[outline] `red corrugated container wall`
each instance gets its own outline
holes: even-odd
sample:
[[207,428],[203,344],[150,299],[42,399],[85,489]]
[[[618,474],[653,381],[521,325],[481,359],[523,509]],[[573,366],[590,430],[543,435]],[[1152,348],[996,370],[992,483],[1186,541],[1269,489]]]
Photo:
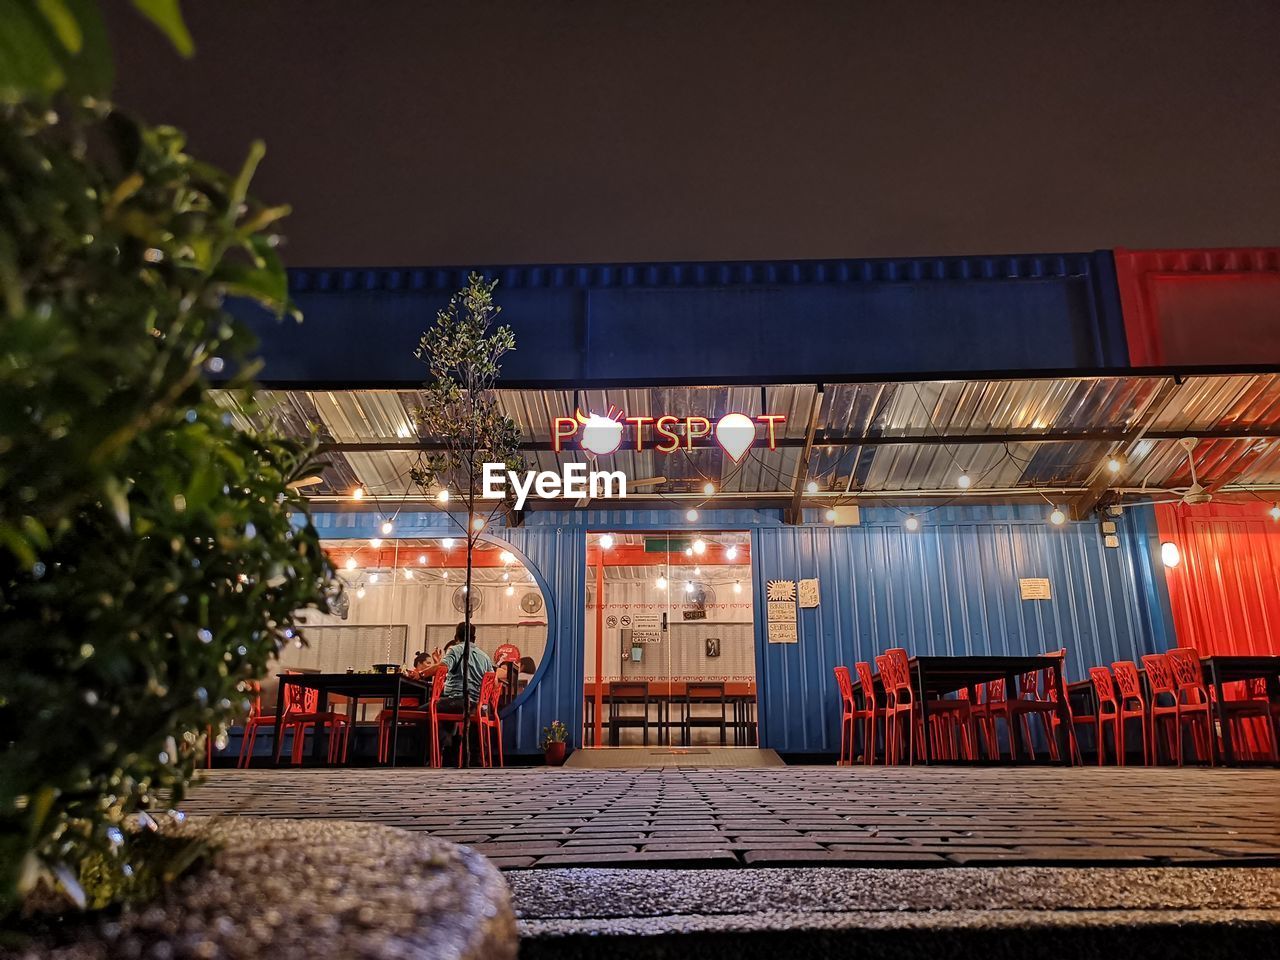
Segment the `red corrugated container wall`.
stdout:
[[1131,366],[1280,365],[1280,248],[1233,248],[1204,250],[1113,251]]
[[1171,541],[1178,546],[1182,562],[1165,572],[1179,644],[1196,647],[1203,654],[1280,654],[1280,525],[1267,514],[1268,504],[1194,506],[1167,504],[1155,507],[1161,542]]

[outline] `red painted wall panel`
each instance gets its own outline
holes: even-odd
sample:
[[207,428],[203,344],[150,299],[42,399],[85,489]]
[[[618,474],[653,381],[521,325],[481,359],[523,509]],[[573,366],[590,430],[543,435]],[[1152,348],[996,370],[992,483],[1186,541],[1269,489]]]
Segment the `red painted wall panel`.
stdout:
[[1241,248],[1237,249],[1136,251],[1117,249],[1114,253],[1131,366],[1219,365],[1280,365],[1280,248]]
[[1280,654],[1280,525],[1268,515],[1269,504],[1260,502],[1255,505],[1158,505],[1156,515],[1161,540],[1176,542],[1183,557],[1179,566],[1165,571],[1179,644],[1196,647],[1202,654]]

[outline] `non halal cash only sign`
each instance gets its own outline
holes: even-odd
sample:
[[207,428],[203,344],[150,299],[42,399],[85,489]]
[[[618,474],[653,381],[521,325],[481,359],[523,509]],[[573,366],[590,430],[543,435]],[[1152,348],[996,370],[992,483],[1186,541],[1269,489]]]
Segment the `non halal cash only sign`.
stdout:
[[[577,411],[573,417],[555,417],[551,424],[552,448],[557,455],[573,444],[594,457],[610,456],[622,448],[625,440],[629,452],[652,451],[665,454],[694,449],[696,440],[711,438],[738,464],[760,440],[771,450],[776,450],[778,428],[787,421],[784,414],[765,414],[752,417],[741,413],[728,413],[714,421],[702,416],[646,415],[629,416],[611,407],[607,415]],[[484,463],[481,495],[487,499],[503,499],[511,490],[516,510],[523,509],[530,495],[543,499],[610,499],[626,497],[628,479],[622,470],[606,471],[589,469],[586,463],[564,463],[558,471],[514,471],[499,463]]]

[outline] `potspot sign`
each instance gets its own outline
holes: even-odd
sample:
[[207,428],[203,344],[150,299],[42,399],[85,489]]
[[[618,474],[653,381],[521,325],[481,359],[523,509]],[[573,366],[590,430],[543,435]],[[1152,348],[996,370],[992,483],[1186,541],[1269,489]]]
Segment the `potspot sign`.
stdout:
[[[578,412],[572,417],[556,417],[552,423],[552,449],[559,454],[574,440],[581,449],[597,457],[611,455],[622,447],[626,429],[632,432],[627,448],[639,453],[649,449],[666,455],[681,449],[692,450],[699,439],[711,437],[735,463],[741,462],[763,431],[765,443],[771,451],[776,449],[778,427],[786,421],[785,415],[766,414],[753,417],[739,413],[728,413],[713,422],[704,416],[627,416],[611,407],[608,415]],[[565,463],[559,471],[510,471],[501,463],[484,463],[482,497],[498,500],[506,496],[508,486],[515,495],[515,509],[522,509],[531,494],[543,499],[610,499],[627,497],[627,479],[624,472],[591,470],[583,463]]]

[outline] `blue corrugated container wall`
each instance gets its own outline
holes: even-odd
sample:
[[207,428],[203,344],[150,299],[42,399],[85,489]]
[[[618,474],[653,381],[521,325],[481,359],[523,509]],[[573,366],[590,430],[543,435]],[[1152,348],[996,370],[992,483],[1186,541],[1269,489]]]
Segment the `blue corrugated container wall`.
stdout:
[[[896,509],[866,509],[860,526],[836,528],[821,524],[783,525],[777,511],[706,511],[698,525],[688,524],[680,511],[533,512],[523,528],[491,530],[525,560],[547,598],[548,648],[532,682],[505,714],[504,736],[508,753],[535,753],[541,728],[558,718],[575,731],[581,729],[585,626],[586,538],[588,531],[659,530],[745,530],[751,532],[761,744],[784,753],[833,753],[838,749],[839,725],[832,667],[868,659],[894,645],[921,654],[1036,652],[1068,648],[1068,678],[1085,678],[1088,667],[1166,649],[1173,638],[1166,583],[1155,566],[1158,547],[1151,508],[1134,508],[1120,521],[1120,548],[1105,548],[1097,523],[1083,522],[1052,528],[1038,506],[945,507],[928,513],[918,534],[905,531]],[[813,578],[820,579],[820,607],[799,612],[799,643],[768,645],[760,628],[767,580]],[[374,536],[378,518],[370,513],[321,513],[315,520],[325,539]],[[400,513],[396,530],[403,536],[445,534],[451,523],[439,513]],[[1051,581],[1051,601],[1021,601],[1019,578],[1044,577]]]

